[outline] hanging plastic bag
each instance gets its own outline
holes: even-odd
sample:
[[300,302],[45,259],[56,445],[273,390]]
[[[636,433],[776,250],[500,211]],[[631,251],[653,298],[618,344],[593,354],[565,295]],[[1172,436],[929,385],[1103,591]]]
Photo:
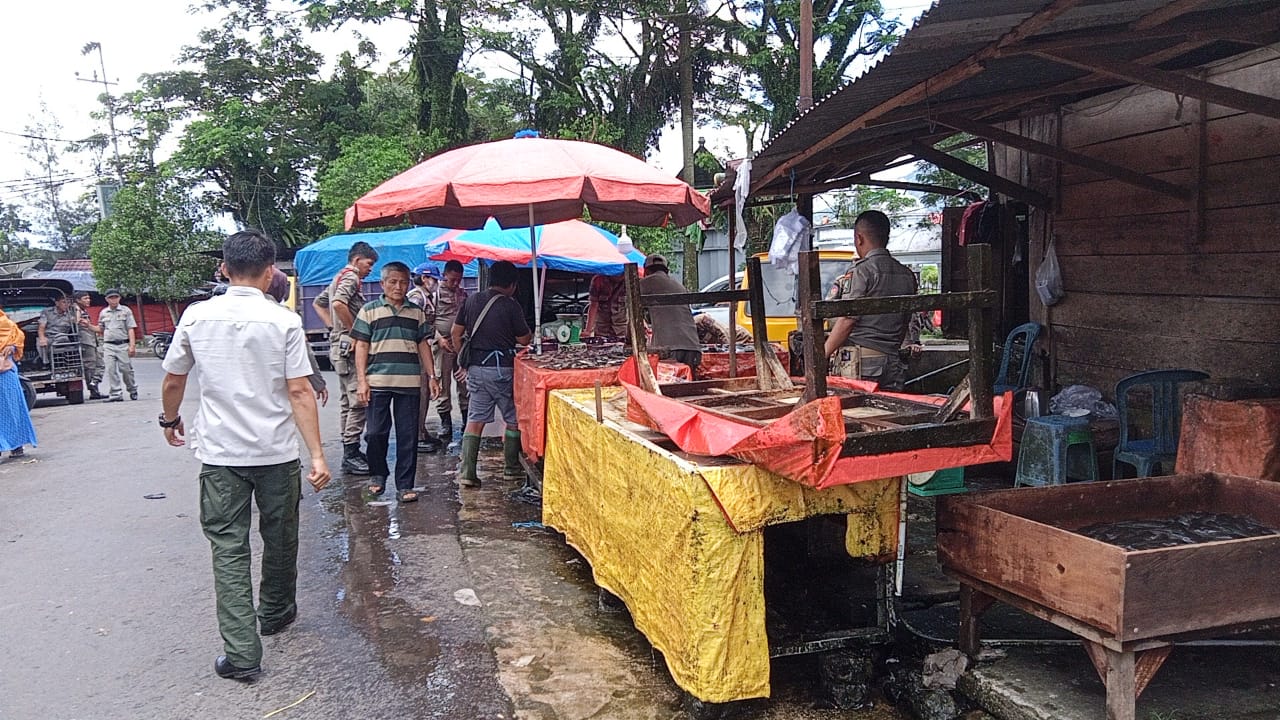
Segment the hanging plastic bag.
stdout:
[[784,267],[793,275],[798,274],[798,254],[811,232],[811,223],[796,210],[792,210],[777,221],[774,228],[769,253],[770,263],[776,267]]
[[1051,306],[1062,300],[1066,294],[1063,284],[1060,266],[1057,258],[1054,244],[1055,238],[1051,237],[1043,259],[1035,274],[1035,283],[1037,292],[1044,306]]

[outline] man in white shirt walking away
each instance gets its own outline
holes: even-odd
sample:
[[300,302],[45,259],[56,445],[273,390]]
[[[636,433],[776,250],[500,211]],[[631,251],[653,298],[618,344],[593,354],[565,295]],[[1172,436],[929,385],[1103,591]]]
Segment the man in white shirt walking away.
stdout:
[[[300,488],[299,431],[310,453],[309,483],[319,492],[331,478],[321,445],[316,404],[308,378],[312,373],[300,316],[263,299],[274,269],[275,244],[261,232],[249,229],[230,236],[224,243],[222,271],[232,285],[225,294],[186,309],[164,361],[163,408],[159,421],[169,445],[183,446],[188,435],[179,411],[190,371],[199,369],[199,408],[191,426],[190,443],[201,462],[200,485],[201,526],[211,545],[218,621],[226,652],[215,659],[214,672],[222,678],[244,680],[261,673],[262,644],[259,635],[271,635],[282,631],[297,618],[296,593]],[[259,606],[254,611],[249,537],[252,499],[257,501],[263,545]]]

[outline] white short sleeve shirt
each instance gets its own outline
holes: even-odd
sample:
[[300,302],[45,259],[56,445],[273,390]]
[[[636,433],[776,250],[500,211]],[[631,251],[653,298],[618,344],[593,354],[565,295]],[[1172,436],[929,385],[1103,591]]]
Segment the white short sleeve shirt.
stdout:
[[187,424],[188,440],[197,458],[206,464],[243,467],[277,464],[299,459],[299,439],[288,395],[287,380],[313,374],[306,350],[306,340],[300,317],[252,288],[233,285],[225,294],[191,306],[184,312],[162,366],[167,373],[186,376],[196,369],[200,392],[199,409],[194,419]]

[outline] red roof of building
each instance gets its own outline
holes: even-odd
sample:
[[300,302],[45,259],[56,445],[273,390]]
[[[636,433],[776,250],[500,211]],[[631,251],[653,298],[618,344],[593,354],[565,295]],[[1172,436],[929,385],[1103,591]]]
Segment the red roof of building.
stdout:
[[91,272],[93,269],[91,259],[59,259],[55,263],[52,271],[87,271]]

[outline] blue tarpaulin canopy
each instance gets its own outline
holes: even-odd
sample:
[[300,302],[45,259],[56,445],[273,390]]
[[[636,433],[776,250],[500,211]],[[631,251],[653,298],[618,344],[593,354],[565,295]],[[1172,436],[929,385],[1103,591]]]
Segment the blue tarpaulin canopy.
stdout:
[[[303,286],[328,284],[347,263],[347,255],[352,245],[358,241],[367,242],[378,252],[379,258],[369,279],[376,280],[381,269],[387,262],[400,261],[414,269],[428,261],[426,245],[451,230],[432,227],[417,227],[401,230],[372,233],[353,233],[331,236],[298,250],[294,260],[299,282]],[[476,277],[478,266],[473,262],[464,267],[464,277]],[[443,262],[439,262],[439,268],[443,270]]]

